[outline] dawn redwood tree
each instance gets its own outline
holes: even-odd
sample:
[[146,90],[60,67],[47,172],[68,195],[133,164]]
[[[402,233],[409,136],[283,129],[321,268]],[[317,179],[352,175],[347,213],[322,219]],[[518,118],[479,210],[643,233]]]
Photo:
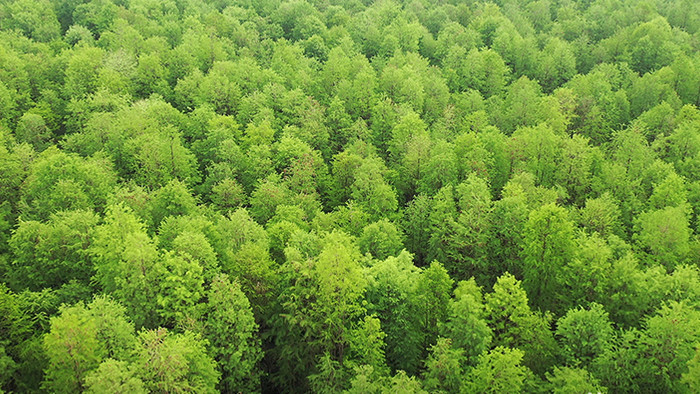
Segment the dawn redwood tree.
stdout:
[[575,249],[573,225],[566,210],[554,204],[549,204],[532,211],[525,226],[525,235],[523,241],[523,274],[524,278],[523,285],[534,305],[543,310],[562,311],[562,273],[575,254]]

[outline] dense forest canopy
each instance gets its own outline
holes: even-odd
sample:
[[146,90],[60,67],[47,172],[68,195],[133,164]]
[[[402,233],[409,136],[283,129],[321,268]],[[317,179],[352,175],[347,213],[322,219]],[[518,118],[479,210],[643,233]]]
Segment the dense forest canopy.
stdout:
[[700,4],[692,0],[516,0],[472,1],[384,0],[0,0],[0,392],[347,392],[354,393],[617,392],[700,393]]

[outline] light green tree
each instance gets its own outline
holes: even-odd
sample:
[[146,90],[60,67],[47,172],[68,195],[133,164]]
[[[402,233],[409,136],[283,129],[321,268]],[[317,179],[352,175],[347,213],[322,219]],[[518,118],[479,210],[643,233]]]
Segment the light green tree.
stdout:
[[522,390],[528,371],[526,367],[522,366],[523,352],[518,349],[512,349],[499,346],[479,357],[478,365],[471,371],[467,379],[462,387],[462,391],[469,393],[487,393],[518,392]]
[[686,212],[684,206],[678,207],[668,207],[643,213],[638,216],[635,227],[637,231],[636,238],[641,246],[655,260],[669,268],[674,268],[676,264],[684,262],[690,250],[690,231]]
[[133,367],[127,362],[108,358],[99,365],[98,368],[88,373],[85,380],[86,393],[102,393],[106,392],[119,393],[128,393],[143,394],[147,393],[142,380],[135,375],[137,374]]
[[160,320],[157,311],[158,305],[157,298],[163,277],[167,272],[160,260],[159,252],[152,240],[146,233],[143,225],[135,216],[132,211],[120,204],[108,208],[105,223],[96,229],[95,239],[89,250],[93,256],[97,281],[105,292],[112,295],[125,306],[137,327],[145,326],[150,327],[156,326]]
[[607,315],[601,304],[591,303],[588,309],[580,308],[569,310],[564,317],[558,320],[556,333],[561,338],[562,350],[568,365],[575,366],[580,365],[587,366],[599,355],[606,351],[611,346],[613,337],[613,327]]
[[478,357],[489,349],[492,339],[492,332],[485,319],[485,308],[481,291],[472,277],[469,281],[460,281],[454,292],[454,298],[450,303],[450,313],[448,318],[441,330],[442,335],[450,339],[452,348],[461,349],[464,353],[464,364],[469,365],[474,365]]
[[214,357],[221,372],[220,390],[231,392],[256,392],[261,390],[260,385],[259,362],[262,356],[260,340],[258,336],[258,326],[255,321],[249,302],[241,290],[237,282],[231,282],[227,276],[222,274],[214,277],[211,283],[207,299],[206,318],[204,330]]
[[553,373],[547,375],[547,379],[550,384],[550,390],[554,393],[559,394],[582,393],[580,392],[591,393],[606,393],[607,389],[599,384],[597,379],[590,374],[587,370],[579,368],[563,367],[554,367]]
[[499,277],[493,287],[493,292],[485,294],[485,315],[493,334],[493,345],[521,349],[524,353],[523,363],[532,371],[539,374],[543,373],[555,362],[559,350],[550,327],[552,318],[550,314],[533,313],[528,305],[528,297],[518,280],[509,273],[505,273]]
[[452,340],[445,338],[438,338],[437,343],[431,347],[431,351],[429,356],[425,362],[425,371],[423,375],[423,385],[425,389],[431,392],[456,392],[460,390],[460,387],[464,379],[462,365],[462,361],[464,350],[452,348]]
[[375,259],[382,260],[390,256],[396,256],[403,247],[403,234],[399,228],[394,224],[386,219],[382,219],[365,227],[361,235],[358,240],[358,245],[362,253],[370,253]]
[[138,344],[134,356],[134,366],[137,376],[142,382],[147,392],[185,392],[189,391],[207,393],[215,393],[220,376],[216,363],[206,352],[206,341],[188,330],[183,333],[170,333],[167,329],[159,328],[154,330],[143,330],[138,337]]
[[414,266],[410,254],[403,250],[397,257],[392,256],[373,264],[367,271],[368,285],[365,297],[368,303],[367,308],[368,312],[375,314],[380,319],[383,332],[387,334],[384,339],[386,346],[386,362],[392,371],[403,370],[414,374],[419,368],[422,355],[422,340],[424,334],[420,328],[420,321],[417,314],[419,306],[416,291],[416,286],[420,277],[420,270]]
[[569,218],[568,212],[563,208],[553,204],[548,204],[531,212],[524,229],[523,260],[523,285],[534,305],[544,310],[561,310],[560,304],[562,295],[562,271],[575,255],[575,245],[573,237],[573,225]]
[[105,358],[128,359],[135,345],[134,327],[126,317],[125,308],[109,298],[97,297],[86,307],[81,303],[69,307],[64,305],[60,310],[60,315],[52,317],[50,331],[43,338],[44,349],[49,361],[43,385],[46,389],[56,392],[73,392],[86,389],[86,378],[90,372],[96,369]]

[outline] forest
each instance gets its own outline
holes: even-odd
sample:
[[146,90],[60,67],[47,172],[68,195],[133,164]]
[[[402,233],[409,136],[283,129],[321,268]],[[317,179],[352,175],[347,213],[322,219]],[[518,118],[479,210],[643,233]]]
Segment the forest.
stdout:
[[699,393],[700,383],[700,1],[689,0],[0,0],[0,393]]

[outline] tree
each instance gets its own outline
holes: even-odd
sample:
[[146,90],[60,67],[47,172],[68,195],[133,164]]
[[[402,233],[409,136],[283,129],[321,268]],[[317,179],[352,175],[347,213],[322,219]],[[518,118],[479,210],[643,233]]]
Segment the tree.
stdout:
[[390,221],[383,219],[365,227],[358,241],[358,245],[362,253],[370,253],[375,259],[382,260],[390,256],[396,256],[403,247],[403,235],[400,229]]
[[84,210],[58,212],[51,215],[50,220],[46,223],[35,221],[21,221],[9,241],[9,245],[15,257],[11,265],[13,269],[8,274],[11,283],[18,288],[25,288],[33,290],[39,290],[46,287],[55,288],[75,280],[87,286],[93,273],[93,268],[90,260],[88,251],[94,235],[94,229],[99,219],[94,213]]
[[60,315],[51,318],[51,331],[44,336],[43,343],[49,362],[44,383],[46,389],[57,392],[72,392],[86,389],[86,378],[91,371],[96,369],[105,358],[125,359],[129,356],[135,344],[134,327],[126,318],[125,308],[108,298],[97,297],[86,307],[80,303],[73,306],[64,306],[60,308]]
[[455,219],[457,215],[457,207],[455,199],[454,187],[449,185],[440,189],[432,199],[432,207],[429,218],[429,232],[428,249],[426,255],[426,260],[449,261],[457,253],[453,251],[453,246],[452,239],[454,235],[456,226]]
[[[447,48],[440,48],[439,52],[447,52],[442,54],[442,72],[447,81],[449,88],[453,91],[466,91],[470,89],[478,90],[485,96],[501,93],[507,81],[510,71],[498,53],[489,49],[481,51],[475,48],[469,50],[463,46],[455,44]],[[441,35],[438,46],[446,41],[446,37]]]
[[349,383],[349,369],[352,365],[352,356],[358,343],[351,340],[355,331],[364,327],[359,323],[365,312],[365,307],[358,302],[365,293],[367,283],[358,261],[361,255],[349,236],[339,231],[335,231],[322,238],[322,247],[317,256],[305,259],[298,249],[288,248],[287,261],[283,267],[283,283],[279,301],[283,312],[275,318],[273,330],[276,343],[275,355],[278,360],[277,383],[281,388],[293,384],[300,388],[310,383],[313,389],[323,379],[332,387],[345,388]]
[[68,62],[65,72],[66,76],[64,94],[69,99],[73,98],[78,99],[84,98],[97,90],[97,83],[99,70],[102,66],[102,59],[104,55],[104,51],[100,48],[84,46],[86,47],[76,47],[71,52],[67,52]]
[[46,149],[32,164],[29,175],[22,187],[22,204],[28,218],[45,220],[53,213],[61,210],[94,209],[101,211],[105,206],[109,195],[114,191],[116,184],[116,175],[112,170],[112,165],[108,159],[99,155],[85,159],[73,154],[67,154],[54,147]]
[[[592,235],[580,234],[576,241],[577,254],[562,272],[562,283],[565,287],[564,292],[570,305],[581,305],[598,300],[602,286],[612,271],[614,249],[596,233]],[[609,238],[611,244],[617,248],[616,242],[620,239],[614,236]]]
[[404,370],[411,374],[419,370],[422,353],[422,342],[424,333],[421,329],[420,322],[417,312],[420,306],[416,289],[421,273],[413,264],[410,253],[403,251],[397,256],[392,256],[373,264],[367,271],[368,285],[365,297],[368,303],[367,308],[368,312],[376,315],[380,320],[383,330],[386,334],[384,340],[386,344],[386,362],[392,371]]
[[698,312],[684,302],[676,302],[672,301],[644,320],[643,331],[632,330],[621,333],[609,351],[603,353],[595,362],[596,375],[600,377],[602,383],[611,390],[637,390],[641,387],[646,387],[654,391],[675,392],[685,390],[682,377],[695,353],[695,345],[698,335],[697,324]]
[[555,360],[558,350],[553,334],[550,330],[551,315],[534,313],[528,306],[528,297],[518,280],[509,273],[505,273],[499,277],[493,287],[493,292],[485,294],[485,315],[488,323],[493,333],[493,346],[517,348],[524,352],[524,364],[534,372],[540,374],[544,373]]
[[597,198],[590,198],[585,201],[585,206],[580,213],[580,222],[586,230],[597,233],[604,237],[613,234],[619,235],[621,231],[621,227],[620,218],[621,214],[620,209],[614,198],[607,192]]
[[149,133],[138,136],[128,141],[125,148],[131,157],[131,170],[135,175],[136,181],[145,186],[153,188],[166,185],[169,181],[178,180],[190,184],[194,183],[200,179],[195,165],[196,161],[194,155],[182,144],[180,132],[167,128],[159,133]]
[[489,239],[489,259],[494,266],[491,271],[495,275],[505,271],[517,273],[519,277],[522,270],[522,265],[521,261],[524,232],[524,227],[528,219],[529,212],[526,192],[520,184],[514,182],[506,185],[502,192],[502,198],[493,204],[493,231]]
[[431,159],[431,148],[432,142],[428,133],[424,131],[410,136],[408,140],[403,144],[405,151],[400,160],[400,172],[401,194],[404,200],[413,196],[418,190],[418,186],[424,184],[428,164]]
[[271,258],[269,249],[270,239],[264,228],[253,220],[245,208],[241,208],[224,216],[218,217],[211,231],[212,246],[219,258],[222,272],[237,280],[246,296],[249,300],[258,321],[270,311],[270,306],[278,294],[278,288],[279,274]]
[[158,251],[150,237],[146,234],[142,223],[134,216],[133,212],[122,205],[109,206],[105,219],[105,223],[96,230],[95,240],[89,249],[95,260],[96,279],[104,291],[112,295],[126,306],[137,327],[152,327],[157,325],[159,321],[156,302],[162,278],[166,273],[165,267],[161,264]]
[[35,150],[42,151],[48,147],[50,142],[51,133],[41,115],[30,112],[26,113],[19,119],[15,134],[18,140],[29,144],[33,146]]
[[88,315],[84,313],[84,306],[72,309],[63,309],[61,318],[54,318],[52,322],[52,329],[50,334],[45,337],[44,344],[45,350],[49,359],[49,367],[46,373],[44,387],[53,391],[73,392],[83,390],[85,375],[91,370],[98,366],[103,356],[103,352],[97,339],[97,333],[96,322],[90,319]]
[[683,384],[680,379],[688,368],[687,364],[693,357],[695,353],[695,346],[700,336],[698,321],[700,321],[700,312],[684,302],[672,302],[664,306],[653,316],[646,320],[644,334],[641,339],[640,349],[650,356],[642,364],[644,377],[643,381],[655,389],[666,391],[682,391]]
[[419,326],[424,335],[422,350],[425,356],[427,351],[437,340],[439,334],[438,329],[447,319],[449,312],[450,295],[452,290],[454,281],[451,279],[446,270],[439,262],[433,261],[430,265],[422,271],[416,286],[416,295],[418,299],[419,308],[417,312],[419,320]]
[[197,209],[197,200],[190,192],[185,183],[177,180],[172,180],[153,192],[151,197],[146,204],[146,208],[149,212],[150,220],[149,226],[154,229],[158,228],[163,220],[172,216],[182,216],[194,213]]
[[290,192],[286,184],[282,183],[278,174],[273,174],[264,179],[260,180],[257,187],[250,197],[251,211],[251,215],[261,224],[266,223],[274,214],[277,206],[288,200],[290,196]]
[[355,369],[356,374],[352,379],[350,388],[343,392],[348,393],[354,393],[358,394],[365,393],[380,393],[397,392],[415,394],[424,394],[428,392],[422,389],[421,381],[412,376],[407,375],[404,371],[398,371],[394,376],[376,376],[376,373],[371,366],[362,366]]
[[207,298],[205,332],[210,348],[221,374],[220,390],[231,392],[254,392],[260,390],[259,362],[262,356],[260,340],[257,336],[258,326],[255,321],[249,301],[242,292],[238,283],[230,281],[226,275],[218,275],[213,278]]
[[700,376],[700,351],[696,351],[695,355],[688,363],[688,372],[683,375],[683,382],[692,390],[696,390],[700,387],[700,383],[698,380]]
[[648,251],[652,258],[671,269],[677,264],[684,261],[689,251],[689,247],[690,230],[688,226],[688,221],[684,207],[667,207],[665,208],[644,213],[639,215],[635,226],[637,231],[636,238],[644,249]]
[[600,304],[591,303],[589,309],[579,308],[569,310],[563,318],[559,319],[556,334],[561,337],[563,354],[565,355],[568,365],[577,366],[580,362],[584,367],[589,365],[596,357],[606,351],[610,346],[613,336],[613,328],[611,323],[608,318],[608,315]]
[[454,228],[454,234],[451,240],[453,250],[445,264],[452,276],[459,279],[465,279],[470,276],[476,274],[480,280],[485,277],[489,266],[486,261],[488,253],[488,240],[491,235],[493,205],[488,185],[486,181],[472,173],[466,180],[454,189],[458,197],[458,209],[459,213],[456,217]]
[[142,380],[136,376],[137,372],[134,369],[128,362],[115,360],[110,358],[102,362],[99,367],[88,374],[85,379],[86,393],[101,393],[105,392],[124,393],[132,393],[143,394],[147,393]]
[[520,392],[523,388],[527,372],[527,368],[521,365],[523,357],[523,352],[518,349],[503,348],[499,346],[479,357],[478,365],[470,372],[468,379],[464,384],[462,390],[466,392],[479,393]]
[[547,380],[549,381],[552,392],[558,394],[562,394],[576,392],[593,392],[604,393],[608,390],[601,386],[597,379],[584,369],[567,367],[555,367],[552,373],[547,375]]
[[562,271],[570,262],[574,255],[575,245],[573,239],[573,226],[565,209],[553,204],[549,204],[531,212],[529,219],[525,226],[525,234],[523,248],[524,259],[523,264],[523,271],[524,277],[523,286],[527,291],[532,300],[533,304],[543,310],[561,310],[560,304],[562,295]]
[[[534,175],[536,184],[548,187],[554,186],[557,180],[557,173],[562,163],[559,163],[557,159],[562,153],[562,138],[556,134],[551,128],[544,124],[534,127],[523,127],[516,130],[511,137],[511,156],[517,159],[511,161],[512,171],[526,171]],[[571,174],[566,175],[568,178]]]
[[204,295],[202,272],[202,267],[197,260],[192,259],[187,256],[177,255],[171,252],[167,252],[162,255],[157,263],[161,272],[161,278],[155,278],[160,284],[156,298],[158,314],[162,317],[161,323],[171,327],[178,323],[181,324],[186,321],[198,317],[198,313],[195,309],[199,301]]
[[468,365],[475,365],[478,356],[487,351],[490,347],[492,336],[492,332],[485,319],[485,308],[481,291],[472,277],[469,281],[460,281],[454,292],[454,298],[450,303],[450,313],[448,318],[441,330],[442,335],[450,339],[452,348],[463,350],[464,362]]
[[0,363],[4,368],[2,373],[0,373],[0,388],[4,390],[12,389],[12,387],[20,387],[19,382],[21,379],[17,376],[22,359],[26,357],[27,353],[32,353],[26,349],[30,346],[27,339],[31,338],[33,329],[32,323],[26,309],[22,307],[19,296],[2,284],[0,288],[0,330],[3,339],[0,340]]
[[385,170],[379,159],[374,160],[365,160],[363,164],[357,169],[356,177],[351,187],[352,192],[351,196],[354,202],[365,209],[373,219],[377,220],[387,216],[392,217],[398,206],[395,190],[384,180],[383,174]]
[[576,58],[569,43],[556,37],[551,37],[542,50],[536,65],[537,69],[536,73],[539,81],[546,92],[550,92],[572,78],[576,73]]
[[181,334],[169,333],[167,329],[160,328],[153,330],[143,330],[138,337],[138,343],[134,357],[134,367],[137,372],[137,377],[141,379],[147,392],[161,392],[192,391],[210,393],[216,392],[216,388],[220,375],[216,368],[216,363],[206,352],[205,341],[189,330]]
[[510,85],[506,92],[505,99],[492,102],[500,104],[498,114],[494,114],[494,124],[507,133],[511,133],[520,127],[532,127],[541,121],[538,110],[541,92],[538,84],[525,77],[521,77]]
[[459,391],[463,378],[461,363],[463,349],[452,349],[450,340],[445,338],[439,338],[436,344],[431,347],[431,353],[426,362],[426,370],[423,377],[424,381],[424,386],[426,390],[434,391],[455,392]]
[[651,209],[661,209],[667,207],[683,207],[687,206],[688,198],[687,186],[685,180],[673,172],[671,172],[666,178],[654,185],[653,191],[649,197],[648,203]]
[[631,66],[638,72],[642,74],[652,71],[664,65],[670,64],[678,51],[676,45],[669,39],[671,34],[671,28],[665,18],[659,17],[637,26],[631,32],[629,39],[630,46],[627,48],[631,62]]
[[413,254],[415,263],[420,266],[425,264],[431,235],[430,228],[431,202],[431,198],[424,194],[419,194],[407,204],[403,211],[401,226],[406,236],[404,244],[407,250]]

